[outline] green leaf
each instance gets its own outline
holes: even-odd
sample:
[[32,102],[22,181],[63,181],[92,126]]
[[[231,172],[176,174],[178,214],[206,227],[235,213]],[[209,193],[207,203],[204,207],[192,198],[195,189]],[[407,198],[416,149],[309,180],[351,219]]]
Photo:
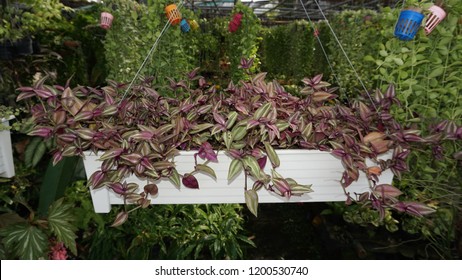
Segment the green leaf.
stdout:
[[257,161],[254,157],[250,156],[245,156],[242,161],[247,171],[248,170],[250,174],[250,175],[259,180],[264,178],[262,171]]
[[169,180],[173,183],[175,187],[180,188],[181,184],[181,179],[179,174],[176,169],[172,169],[172,172],[170,178],[169,176]]
[[212,177],[216,180],[217,179],[215,171],[210,167],[204,164],[197,164],[196,166],[196,170],[203,172]]
[[41,230],[36,227],[31,225],[27,223],[18,223],[3,229],[0,231],[0,235],[4,237],[3,242],[6,248],[11,251],[15,253],[20,259],[37,259],[45,257],[48,247],[48,239],[46,234]]
[[234,124],[237,119],[238,115],[238,113],[234,111],[231,111],[228,115],[227,117],[226,126],[227,129],[230,129]]
[[41,159],[46,152],[46,145],[44,140],[40,137],[33,137],[31,141],[27,146],[24,155],[25,157],[24,161],[25,161],[27,167],[35,167]]
[[246,204],[250,212],[257,217],[258,211],[258,195],[256,191],[254,190],[246,190],[245,193],[245,198]]
[[72,214],[73,206],[72,204],[67,204],[63,203],[63,197],[52,204],[49,209],[48,223],[51,230],[56,236],[59,242],[63,242],[66,247],[75,255],[77,254],[77,250],[75,240],[77,236],[75,235],[76,227],[71,223],[75,220]]
[[235,177],[243,170],[243,166],[241,160],[237,159],[233,159],[230,164],[228,174],[228,180],[232,180]]
[[265,142],[264,144],[267,155],[270,160],[272,164],[273,168],[275,168],[279,167],[280,163],[280,160],[275,150],[270,144],[271,143]]
[[233,136],[232,136],[231,132],[227,131],[228,132],[223,132],[222,137],[227,149],[229,150],[231,148],[231,144],[233,140]]
[[270,111],[272,107],[272,104],[270,103],[266,103],[255,111],[254,115],[254,119],[257,120],[258,120],[262,117],[266,117]]
[[195,125],[191,131],[189,131],[193,134],[201,132],[214,126],[212,125],[214,124],[206,123],[204,124]]
[[78,163],[80,159],[79,157],[65,157],[59,162],[53,166],[51,159],[49,163],[40,189],[40,194],[38,208],[38,213],[41,215],[46,215],[49,207],[55,200],[63,196],[67,186],[70,186],[74,179],[74,174]]
[[444,70],[444,68],[442,67],[440,67],[435,69],[428,75],[428,79],[434,78],[439,76],[443,74]]
[[404,61],[400,58],[393,58],[393,60],[398,66],[402,66],[404,63]]
[[232,129],[231,133],[233,141],[239,141],[243,139],[247,134],[247,130],[246,126],[236,126]]

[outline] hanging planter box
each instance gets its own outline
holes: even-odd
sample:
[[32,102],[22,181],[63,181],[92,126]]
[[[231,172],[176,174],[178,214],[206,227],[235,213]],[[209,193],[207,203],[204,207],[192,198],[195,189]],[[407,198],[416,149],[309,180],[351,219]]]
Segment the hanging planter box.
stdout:
[[234,15],[232,20],[230,22],[228,27],[229,31],[229,32],[233,33],[236,32],[239,28],[241,24],[241,22],[243,15],[239,13],[238,13]]
[[394,35],[398,38],[405,41],[412,40],[415,36],[422,22],[424,15],[416,10],[409,9],[401,11],[400,15],[395,27]]
[[182,19],[180,23],[180,28],[183,33],[186,33],[190,31],[190,29],[191,29],[189,24],[187,20],[186,19]]
[[101,28],[105,29],[109,29],[111,27],[113,19],[114,18],[113,15],[107,12],[102,12],[101,15],[100,20],[100,24]]
[[177,25],[180,23],[181,19],[181,14],[177,8],[178,7],[174,4],[170,4],[172,5],[168,5],[165,9],[165,12],[168,19],[172,26],[173,25]]
[[[0,130],[0,177],[9,178],[14,176],[15,174],[13,156],[13,152],[12,148],[10,130]],[[13,117],[8,118],[10,119],[0,119],[0,123],[4,126],[9,126],[9,122]]]
[[425,29],[425,33],[428,35],[432,32],[439,23],[446,17],[446,13],[441,7],[434,5],[433,6],[429,8],[430,14],[429,14],[427,19],[426,20]]
[[[315,150],[277,150],[281,165],[275,170],[284,177],[292,178],[301,184],[312,184],[313,192],[302,196],[293,196],[288,200],[264,189],[258,191],[259,203],[312,202],[345,201],[346,197],[339,181],[344,170],[341,161],[329,153]],[[151,200],[151,204],[200,204],[223,203],[245,203],[244,191],[245,179],[243,173],[231,181],[227,180],[228,172],[231,158],[220,151],[218,157],[218,163],[207,164],[216,172],[217,180],[200,173],[195,175],[199,183],[199,189],[189,189],[183,186],[178,189],[169,180],[155,181],[159,189],[158,195]],[[96,213],[109,213],[112,204],[123,204],[123,199],[108,188],[102,188],[90,191]],[[197,151],[182,152],[175,159],[176,168],[179,174],[184,174],[194,170],[194,155]],[[87,178],[100,169],[101,164],[97,155],[87,152],[84,161]],[[351,194],[364,192],[369,190],[369,183],[365,175],[361,174],[358,181],[349,186],[347,190]],[[380,177],[380,184],[386,183],[391,184],[394,174],[389,170],[385,170]],[[137,183],[141,186],[146,185],[146,181],[141,180],[135,176],[130,176],[126,181]],[[264,171],[270,173],[269,162]],[[249,178],[248,187],[252,187],[253,182]],[[385,156],[391,157],[391,153]]]

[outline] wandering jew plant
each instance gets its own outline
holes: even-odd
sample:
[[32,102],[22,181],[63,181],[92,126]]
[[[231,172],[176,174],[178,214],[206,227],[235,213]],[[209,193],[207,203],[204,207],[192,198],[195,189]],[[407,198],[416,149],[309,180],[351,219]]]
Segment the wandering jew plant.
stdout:
[[[258,191],[263,189],[288,198],[312,191],[309,185],[301,185],[289,178],[282,177],[277,171],[280,161],[274,149],[316,149],[330,152],[342,162],[345,169],[338,185],[345,190],[347,204],[356,201],[377,209],[383,215],[384,209],[389,208],[419,216],[433,212],[432,208],[420,203],[398,201],[401,191],[391,185],[379,183],[378,176],[386,169],[390,169],[398,177],[409,168],[405,160],[413,145],[428,144],[440,147],[438,143],[446,139],[461,140],[462,129],[449,122],[438,124],[430,136],[422,137],[420,131],[400,125],[390,113],[393,106],[400,106],[393,85],[384,93],[377,91],[371,98],[364,96],[346,105],[336,100],[335,89],[322,80],[322,75],[303,80],[304,86],[297,96],[291,95],[275,81],[265,82],[265,73],[254,75],[252,79],[235,84],[230,82],[227,88],[220,91],[199,75],[197,69],[187,74],[186,79],[178,81],[170,80],[169,92],[162,92],[152,84],[153,78],[147,78],[134,85],[124,96],[127,86],[113,82],[102,88],[58,86],[45,85],[42,79],[32,87],[22,87],[18,100],[29,99],[35,127],[29,135],[55,139],[56,147],[53,153],[54,164],[66,156],[84,156],[82,152],[90,150],[101,155],[102,167],[87,180],[91,188],[109,188],[129,202],[145,208],[159,191],[154,182],[140,188],[137,184],[124,182],[125,178],[133,174],[141,178],[147,178],[151,183],[166,177],[178,187],[200,188],[200,183],[194,175],[200,172],[215,177],[215,171],[206,163],[217,161],[217,150],[223,150],[233,159],[229,167],[228,180],[243,172],[255,181],[252,187],[243,186],[248,207],[256,216],[258,201]],[[205,161],[186,174],[178,174],[174,160],[180,150],[197,150],[196,156]],[[370,182],[370,191],[362,194],[348,192],[348,186],[358,178],[360,172],[365,173]],[[114,225],[120,225],[127,219],[129,210],[118,214]],[[393,156],[391,160],[380,160],[377,156],[392,150]],[[262,168],[269,163],[273,168],[272,174],[266,174]],[[248,68],[251,63],[243,59],[242,68]],[[367,158],[376,164],[370,167],[365,164]]]

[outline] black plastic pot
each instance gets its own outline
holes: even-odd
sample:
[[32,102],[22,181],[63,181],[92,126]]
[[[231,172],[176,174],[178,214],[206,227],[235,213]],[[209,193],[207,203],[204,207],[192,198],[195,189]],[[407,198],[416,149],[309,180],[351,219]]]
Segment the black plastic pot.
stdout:
[[19,40],[14,43],[14,54],[17,56],[27,55],[31,55],[33,52],[32,39],[29,37],[25,37]]
[[11,60],[13,57],[12,49],[12,45],[11,43],[7,41],[7,42],[0,43],[0,60]]
[[38,40],[33,40],[32,45],[34,55],[35,54],[39,54],[41,51],[41,49],[40,44]]

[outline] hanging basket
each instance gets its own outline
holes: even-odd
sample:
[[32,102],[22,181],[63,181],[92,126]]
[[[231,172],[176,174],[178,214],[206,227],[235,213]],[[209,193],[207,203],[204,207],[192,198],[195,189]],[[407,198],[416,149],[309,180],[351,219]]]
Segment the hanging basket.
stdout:
[[239,13],[238,13],[234,15],[232,20],[230,22],[228,27],[229,31],[229,32],[233,33],[236,32],[239,28],[241,24],[241,22],[243,15]]
[[[13,153],[11,141],[10,130],[0,130],[0,177],[10,178],[15,175],[14,163],[13,158]],[[0,119],[0,123],[4,126],[9,126],[9,121],[14,117],[7,119]]]
[[441,7],[434,5],[433,6],[429,8],[430,14],[429,14],[427,19],[426,20],[425,29],[425,33],[428,35],[432,32],[437,25],[446,17],[446,13]]
[[170,4],[172,5],[168,5],[165,9],[165,12],[168,19],[171,24],[172,25],[176,25],[180,23],[181,19],[181,14],[177,8],[178,7],[174,4]]
[[[276,150],[281,164],[276,170],[283,176],[294,179],[301,184],[312,184],[313,192],[302,196],[293,196],[288,200],[264,189],[260,190],[258,194],[260,203],[311,202],[345,201],[346,197],[339,181],[344,170],[342,162],[328,152],[313,150],[286,150]],[[154,182],[159,188],[158,195],[151,200],[151,204],[197,204],[228,203],[245,203],[244,188],[246,179],[242,173],[231,181],[227,180],[229,167],[232,159],[223,152],[218,152],[218,163],[213,162],[208,164],[216,173],[216,180],[209,176],[201,173],[194,175],[199,183],[199,189],[188,189],[183,186],[176,188],[168,179]],[[123,199],[107,188],[103,187],[95,190],[91,190],[91,195],[96,213],[109,213],[112,204],[123,204]],[[187,173],[194,169],[195,163],[194,155],[198,151],[182,151],[175,159],[176,170],[181,174]],[[98,156],[86,151],[84,160],[85,170],[88,178],[102,167]],[[369,183],[365,175],[361,174],[358,180],[349,186],[348,190],[351,194],[369,191]],[[380,184],[391,184],[394,174],[388,169],[380,174]],[[142,188],[147,182],[132,175],[125,181],[136,183]],[[392,153],[387,153],[382,159],[387,159],[391,158]],[[270,173],[270,167],[268,163],[264,171]],[[248,183],[251,187],[254,183],[250,178]],[[365,163],[372,165],[369,161]]]
[[188,20],[190,26],[192,30],[196,30],[199,29],[199,25],[196,20],[192,19],[194,20]]
[[102,12],[101,15],[100,20],[100,24],[101,28],[105,29],[109,29],[111,27],[113,19],[113,15],[107,12]]
[[402,40],[412,40],[415,36],[421,24],[424,17],[422,13],[412,10],[403,10],[400,14],[399,18],[396,24],[395,29],[394,35]]
[[186,33],[190,31],[190,29],[191,29],[189,24],[187,20],[186,19],[182,19],[180,23],[180,28],[183,33]]

